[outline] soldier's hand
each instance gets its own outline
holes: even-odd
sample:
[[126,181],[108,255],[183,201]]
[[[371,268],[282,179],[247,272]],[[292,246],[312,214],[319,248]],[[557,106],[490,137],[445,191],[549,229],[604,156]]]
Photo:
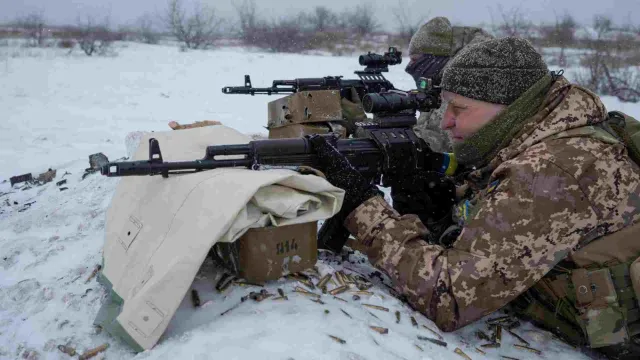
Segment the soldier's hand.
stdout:
[[346,122],[346,125],[348,133],[351,134],[355,131],[355,122],[363,121],[367,119],[361,100],[356,90],[352,86],[351,90],[351,99],[354,101],[351,101],[346,98],[341,98],[341,106],[342,110],[343,118]]
[[[322,136],[314,134],[306,137],[317,155],[321,171],[325,174],[328,181],[333,185],[345,190],[345,195],[343,207],[348,213],[369,198],[381,194],[375,185],[368,181],[353,167],[346,157],[342,154]],[[336,140],[334,136],[333,140]]]
[[452,206],[456,203],[455,185],[452,180],[435,172],[423,171],[409,175],[405,175],[392,180],[391,185],[391,195],[394,209],[402,215],[409,214],[414,214],[418,216],[425,225],[433,231],[438,231],[433,227],[440,223],[446,222],[447,217],[450,217]]

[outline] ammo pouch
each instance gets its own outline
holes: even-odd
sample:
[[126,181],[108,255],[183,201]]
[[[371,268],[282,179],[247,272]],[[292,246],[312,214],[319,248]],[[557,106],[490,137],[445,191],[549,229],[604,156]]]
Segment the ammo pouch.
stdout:
[[569,270],[556,268],[553,274],[548,275],[513,302],[515,310],[518,314],[551,331],[568,342],[576,346],[588,346],[595,349],[637,341],[640,337],[640,310],[637,294],[640,294],[640,257],[629,261],[613,265],[590,268],[581,268]]

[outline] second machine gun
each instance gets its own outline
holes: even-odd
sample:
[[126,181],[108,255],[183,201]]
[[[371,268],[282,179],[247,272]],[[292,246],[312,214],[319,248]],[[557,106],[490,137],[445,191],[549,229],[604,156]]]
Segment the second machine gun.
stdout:
[[[416,111],[430,110],[440,106],[439,89],[433,88],[429,81],[420,81],[421,89],[405,92],[396,90],[375,94],[366,94],[363,100],[365,110],[374,114],[373,122],[358,123],[363,137],[344,139],[338,139],[332,134],[323,135],[336,147],[365,178],[378,185],[389,186],[390,180],[420,171],[433,171],[449,175],[456,169],[455,159],[447,154],[432,152],[427,143],[413,132],[413,127],[416,123]],[[113,162],[101,167],[101,174],[110,177],[161,175],[166,178],[171,174],[191,173],[225,167],[244,167],[256,170],[273,167],[290,167],[309,166],[322,171],[315,153],[305,137],[297,138],[254,140],[246,144],[218,145],[207,146],[203,159],[177,162],[163,162],[159,142],[153,138],[149,140],[149,160]],[[340,212],[324,222],[318,233],[318,247],[339,252],[350,235],[343,225],[346,215]],[[219,159],[229,155],[241,155],[243,158],[229,159]]]
[[[244,86],[222,88],[223,94],[236,94],[251,95],[264,94],[268,95],[277,94],[288,94],[284,97],[268,103],[268,122],[269,138],[282,138],[301,137],[310,133],[336,133],[346,137],[353,133],[353,126],[346,123],[341,104],[342,99],[354,102],[361,101],[368,94],[385,92],[395,89],[392,83],[384,77],[383,72],[388,72],[388,66],[400,64],[402,60],[402,52],[391,46],[388,51],[382,55],[369,52],[359,56],[359,63],[366,69],[353,72],[360,78],[356,79],[345,79],[341,76],[329,76],[318,78],[300,78],[289,80],[274,80],[271,87],[255,88],[251,82],[250,75],[245,75]],[[353,88],[359,99],[353,99]]]

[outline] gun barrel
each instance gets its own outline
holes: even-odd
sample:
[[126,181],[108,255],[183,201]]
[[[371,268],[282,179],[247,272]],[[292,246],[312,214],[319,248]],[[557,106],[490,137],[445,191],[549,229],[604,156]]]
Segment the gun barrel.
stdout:
[[401,94],[393,92],[388,92],[384,93],[370,93],[364,96],[362,100],[364,111],[371,113],[392,112],[397,112],[407,110],[428,110],[436,108],[440,106],[439,97],[437,93],[418,92],[414,93]]

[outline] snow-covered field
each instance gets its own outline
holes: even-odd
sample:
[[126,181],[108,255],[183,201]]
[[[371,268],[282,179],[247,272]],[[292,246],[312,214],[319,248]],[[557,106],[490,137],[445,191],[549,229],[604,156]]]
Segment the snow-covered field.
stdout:
[[[78,54],[67,55],[58,49],[38,49],[22,54],[20,49],[0,48],[0,183],[0,210],[0,358],[59,359],[70,358],[56,348],[63,343],[81,352],[107,342],[111,346],[97,358],[122,359],[136,358],[161,359],[213,358],[268,359],[433,359],[462,358],[453,351],[458,347],[473,359],[497,359],[504,355],[520,359],[556,358],[579,359],[588,357],[527,323],[515,330],[543,353],[538,355],[512,347],[518,341],[506,333],[500,349],[484,349],[486,356],[474,349],[481,344],[474,331],[487,328],[483,321],[451,334],[443,334],[446,347],[419,340],[416,336],[436,337],[423,327],[414,328],[408,318],[414,315],[419,324],[435,329],[434,324],[390,295],[382,283],[372,288],[375,295],[353,300],[350,294],[342,294],[348,304],[324,295],[324,304],[315,303],[303,295],[290,292],[298,285],[295,280],[282,280],[265,286],[273,294],[279,286],[290,296],[288,301],[245,302],[222,317],[220,313],[236,305],[241,297],[257,288],[233,287],[222,294],[212,291],[216,276],[207,265],[194,283],[205,306],[194,310],[187,296],[159,344],[153,350],[135,355],[124,344],[91,326],[105,293],[95,279],[85,282],[94,268],[100,262],[105,213],[119,180],[94,174],[82,179],[90,154],[102,152],[112,160],[126,156],[125,137],[130,131],[165,131],[170,120],[186,123],[201,120],[218,120],[245,133],[265,133],[268,103],[275,96],[222,95],[221,87],[243,85],[243,74],[250,74],[255,87],[269,86],[272,80],[339,75],[355,79],[353,72],[359,68],[356,57],[331,57],[258,53],[244,50],[228,50],[179,52],[175,47],[118,44],[117,57],[88,57]],[[368,275],[375,270],[355,254],[342,264],[324,253],[317,266],[322,274],[346,268]],[[24,189],[22,185],[10,188],[8,177],[29,172],[37,175],[50,168],[58,170],[55,180],[43,186]],[[399,89],[413,88],[413,80],[402,72],[406,63],[391,68],[387,76]],[[604,97],[608,110],[620,109],[640,118],[640,106]],[[365,309],[360,302],[389,307],[389,312]],[[385,336],[372,331],[368,326],[380,326],[390,329]],[[346,344],[333,341],[328,334],[344,339]],[[401,322],[396,323],[395,310],[401,313]],[[62,179],[66,184],[56,185]]]

